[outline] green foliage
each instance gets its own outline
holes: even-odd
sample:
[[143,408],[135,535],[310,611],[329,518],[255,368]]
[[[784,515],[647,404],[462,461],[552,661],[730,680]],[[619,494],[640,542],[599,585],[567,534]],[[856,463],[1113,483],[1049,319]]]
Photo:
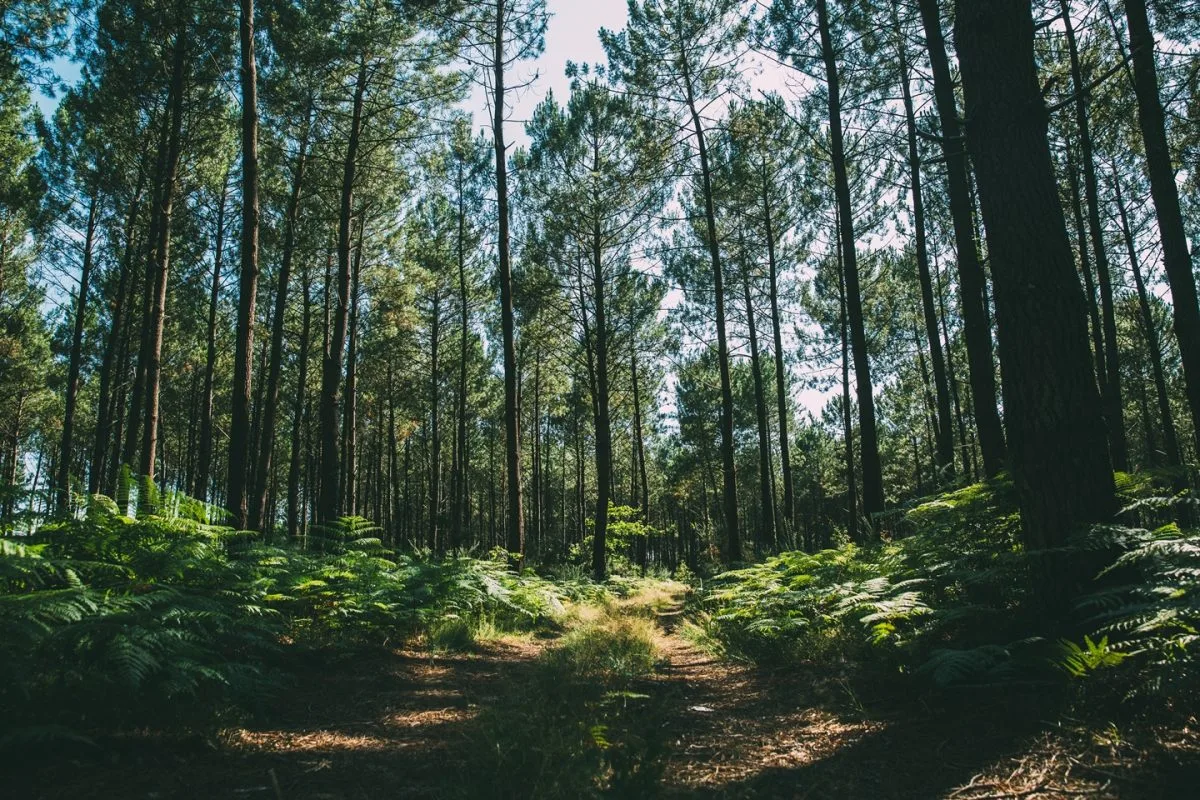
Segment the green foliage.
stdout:
[[1078,678],[1086,677],[1096,670],[1117,666],[1129,656],[1110,647],[1107,635],[1096,642],[1089,636],[1085,636],[1083,646],[1068,640],[1060,641],[1061,654],[1060,665],[1069,675]]
[[379,645],[428,632],[439,647],[466,647],[482,625],[498,631],[533,630],[562,612],[564,594],[551,583],[532,574],[512,574],[504,558],[486,560],[458,557],[441,560],[386,551],[368,521],[350,517],[320,531],[313,550],[266,546],[245,534],[184,518],[145,517],[134,520],[117,514],[112,504],[96,500],[83,517],[48,524],[27,540],[0,539],[0,705],[12,710],[2,722],[13,742],[31,741],[23,734],[45,725],[116,727],[153,721],[203,719],[217,709],[253,705],[279,679],[288,650]]
[[650,673],[654,667],[655,651],[649,635],[653,625],[645,620],[614,618],[606,624],[580,626],[564,637],[560,645],[545,656],[555,668],[585,680],[598,680],[610,683],[627,682]]
[[653,671],[655,652],[650,636],[653,626],[648,620],[624,618],[610,609],[599,618],[579,625],[522,672],[506,677],[507,692],[487,708],[479,722],[480,741],[472,749],[480,762],[466,772],[465,797],[531,798],[644,797],[656,796],[665,750],[660,704],[651,703],[650,690],[639,683]]
[[[1137,696],[1184,697],[1195,692],[1200,680],[1200,531],[1182,528],[1172,521],[1153,529],[1111,526],[1096,530],[1086,543],[1092,548],[1120,553],[1097,579],[1098,588],[1078,603],[1100,643],[1087,649],[1089,659],[1097,648],[1108,658],[1097,666],[1123,666],[1129,694]],[[1172,512],[1184,519],[1194,518],[1194,502],[1186,499],[1147,498],[1132,504],[1125,513],[1155,518]]]
[[[1054,671],[1084,680],[1102,675],[1129,694],[1180,698],[1194,693],[1200,674],[1200,534],[1171,522],[1152,528],[1101,525],[1075,540],[1064,555],[1098,571],[1091,590],[1078,602],[1079,617],[1054,623],[1089,632],[1078,642],[1072,637],[1051,645],[1049,624],[1033,600],[1025,557],[1019,545],[1019,521],[1009,483],[1003,479],[945,494],[909,510],[903,523],[906,537],[865,549],[851,545],[812,554],[788,552],[748,568],[717,576],[699,596],[703,639],[726,654],[755,661],[828,660],[849,656],[890,665],[937,685],[993,685],[1015,680],[1050,680]],[[1127,519],[1191,519],[1194,511],[1191,499],[1145,496],[1162,488],[1158,478],[1117,475],[1123,495],[1137,499],[1122,512]]]
[[[892,662],[919,663],[948,641],[966,645],[985,644],[1001,629],[1014,627],[1010,611],[1027,592],[1024,569],[1017,553],[1018,520],[1009,503],[1010,486],[1005,481],[971,486],[910,509],[905,520],[907,537],[871,547],[845,546],[813,553],[785,552],[762,563],[717,576],[701,596],[706,636],[729,655],[756,660],[824,659],[872,649]],[[928,672],[937,681],[966,672],[935,668]]]

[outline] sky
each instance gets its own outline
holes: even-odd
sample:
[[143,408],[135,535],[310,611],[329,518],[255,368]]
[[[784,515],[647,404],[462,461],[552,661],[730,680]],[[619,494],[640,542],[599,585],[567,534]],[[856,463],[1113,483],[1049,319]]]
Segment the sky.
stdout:
[[[561,104],[569,95],[569,81],[564,74],[568,61],[584,64],[604,64],[607,60],[597,32],[602,28],[618,31],[624,28],[628,17],[626,0],[545,0],[550,17],[545,37],[545,49],[538,58],[517,65],[508,80],[512,85],[536,77],[532,84],[515,94],[509,113],[510,124],[505,132],[512,145],[521,146],[528,144],[523,125],[531,116],[536,107],[551,90]],[[476,127],[486,125],[490,110],[483,90],[477,87],[467,102],[467,108],[475,114]]]

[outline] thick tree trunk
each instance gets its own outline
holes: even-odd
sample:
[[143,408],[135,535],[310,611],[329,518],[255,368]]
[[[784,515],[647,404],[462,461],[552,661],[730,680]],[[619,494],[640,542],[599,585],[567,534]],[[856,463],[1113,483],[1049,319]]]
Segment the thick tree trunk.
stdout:
[[246,529],[249,521],[247,485],[251,477],[250,463],[252,442],[250,432],[251,397],[255,315],[259,269],[258,255],[259,201],[258,193],[257,82],[254,42],[254,0],[240,0],[239,28],[241,49],[242,135],[242,216],[239,297],[235,352],[227,484],[225,503],[232,516],[231,523],[236,530]]
[[96,228],[98,221],[98,196],[94,193],[90,200],[83,245],[82,262],[74,316],[74,321],[69,360],[63,423],[55,483],[55,512],[60,515],[66,515],[70,508],[70,473],[74,458],[74,427],[80,379],[84,327],[86,319],[88,294],[91,277]]
[[875,407],[865,329],[848,174],[843,138],[839,79],[835,53],[830,32],[826,0],[817,0],[816,7],[827,81],[831,152],[839,217],[843,269],[859,414],[863,479],[863,512],[869,516],[884,511],[884,495],[876,425]]
[[1147,167],[1162,245],[1164,265],[1171,291],[1174,326],[1182,360],[1187,398],[1193,422],[1195,441],[1200,453],[1200,308],[1175,177],[1165,126],[1164,114],[1158,91],[1158,81],[1154,52],[1155,43],[1147,15],[1145,0],[1126,0],[1125,5],[1128,20],[1139,121],[1145,146]]
[[966,151],[956,103],[953,80],[942,32],[938,0],[918,0],[920,8],[933,78],[936,105],[941,128],[943,154],[947,165],[948,195],[954,233],[964,338],[966,346],[971,395],[985,474],[991,478],[1004,468],[1006,455],[1003,429],[996,406],[996,386],[991,337],[984,294],[986,281],[976,244]]
[[[967,139],[976,171],[991,260],[1013,477],[1019,495],[1027,549],[1035,552],[1063,546],[1071,534],[1089,523],[1109,519],[1116,509],[1113,478],[1100,399],[1095,384],[1086,329],[1086,309],[1059,199],[1047,138],[1047,113],[1040,93],[1033,51],[1034,29],[1030,4],[1018,0],[957,0],[956,37],[966,99]],[[1037,587],[1047,605],[1059,611],[1082,577],[1079,567],[1060,555],[1042,553]]]
[[525,548],[524,518],[522,504],[520,440],[520,415],[515,334],[515,319],[509,235],[509,203],[507,179],[507,157],[504,130],[506,93],[504,79],[505,68],[506,0],[496,0],[496,25],[494,41],[493,78],[493,127],[498,224],[498,279],[500,284],[502,344],[504,366],[506,467],[508,501],[505,546],[517,564],[523,559]]
[[320,475],[320,494],[316,517],[322,522],[332,522],[340,516],[342,503],[339,490],[340,460],[339,447],[343,352],[345,345],[351,274],[351,242],[354,188],[364,99],[367,86],[368,66],[365,56],[361,61],[355,87],[350,129],[343,165],[337,246],[338,269],[336,286],[337,306],[327,327],[328,343],[323,361],[322,382],[319,410],[321,438]]

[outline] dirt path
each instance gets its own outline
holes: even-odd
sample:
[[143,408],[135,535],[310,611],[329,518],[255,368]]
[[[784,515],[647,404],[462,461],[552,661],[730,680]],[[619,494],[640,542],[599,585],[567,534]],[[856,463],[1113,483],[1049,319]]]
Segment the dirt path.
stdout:
[[451,654],[401,649],[348,658],[342,663],[316,665],[260,715],[262,721],[230,727],[214,740],[166,740],[147,733],[109,744],[99,764],[92,754],[24,774],[5,797],[240,798],[354,800],[361,798],[579,797],[582,787],[605,787],[615,797],[848,798],[1135,797],[1178,797],[1173,780],[1143,779],[1120,767],[1119,745],[1113,744],[1109,766],[1094,746],[1087,757],[1072,756],[1010,697],[974,699],[970,706],[927,706],[914,697],[894,702],[895,684],[874,688],[800,670],[778,675],[716,660],[681,636],[679,601],[659,598],[651,605],[637,600],[618,607],[616,615],[656,618],[657,669],[621,692],[599,692],[578,700],[547,667],[542,654],[562,645],[554,638],[507,639],[479,644],[469,653]]

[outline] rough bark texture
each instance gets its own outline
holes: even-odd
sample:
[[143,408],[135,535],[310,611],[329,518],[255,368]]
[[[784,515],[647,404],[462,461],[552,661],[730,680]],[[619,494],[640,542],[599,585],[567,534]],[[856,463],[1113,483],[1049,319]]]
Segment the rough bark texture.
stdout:
[[[1094,380],[1086,329],[1086,309],[1058,195],[1047,138],[1047,113],[1040,93],[1033,52],[1034,31],[1030,4],[1021,0],[958,0],[956,38],[964,85],[968,142],[977,177],[983,217],[989,241],[1013,477],[1019,494],[1026,545],[1033,552],[1061,546],[1082,526],[1111,517],[1115,510],[1114,485],[1100,400]],[[1060,605],[1080,577],[1063,556],[1045,555],[1037,586],[1051,606]]]

